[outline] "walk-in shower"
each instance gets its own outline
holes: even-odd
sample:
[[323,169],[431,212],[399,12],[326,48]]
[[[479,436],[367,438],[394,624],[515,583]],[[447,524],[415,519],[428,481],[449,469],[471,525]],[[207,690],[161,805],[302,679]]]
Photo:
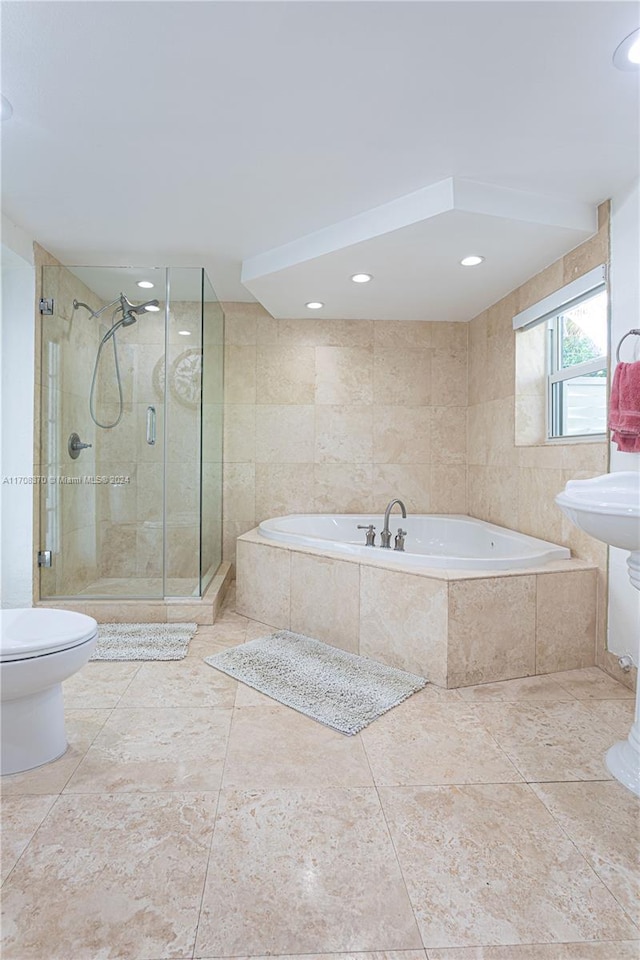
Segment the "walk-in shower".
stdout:
[[41,319],[39,517],[39,599],[158,599],[202,596],[221,562],[221,543],[223,313],[211,285],[202,269],[166,268],[63,267],[43,265]]

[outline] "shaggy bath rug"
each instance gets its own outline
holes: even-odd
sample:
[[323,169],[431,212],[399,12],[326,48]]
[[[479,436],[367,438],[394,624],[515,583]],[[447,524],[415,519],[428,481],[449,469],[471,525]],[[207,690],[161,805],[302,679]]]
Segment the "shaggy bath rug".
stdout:
[[170,623],[148,624],[124,623],[98,624],[98,641],[91,660],[127,661],[166,660],[181,660],[187,655],[189,643],[196,632],[198,625],[191,623]]
[[425,686],[428,681],[424,678],[339,649],[317,640],[287,631],[280,632],[237,646],[205,659],[208,664],[313,719],[347,735],[356,734],[374,720]]

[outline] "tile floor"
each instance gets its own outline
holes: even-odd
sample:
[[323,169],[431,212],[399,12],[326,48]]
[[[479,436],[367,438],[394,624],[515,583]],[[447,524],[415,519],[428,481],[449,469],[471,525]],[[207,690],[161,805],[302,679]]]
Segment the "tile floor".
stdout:
[[168,663],[92,663],[65,685],[69,750],[59,761],[29,773],[2,778],[2,960],[204,960],[221,957],[303,956],[312,960],[492,960],[637,960],[640,956],[637,851],[640,802],[608,775],[602,759],[606,747],[627,733],[633,714],[632,693],[595,668],[448,691],[430,685],[352,739],[334,732],[229,679],[202,662],[205,655],[272,631],[234,613],[232,592],[216,625],[199,629],[185,661]]

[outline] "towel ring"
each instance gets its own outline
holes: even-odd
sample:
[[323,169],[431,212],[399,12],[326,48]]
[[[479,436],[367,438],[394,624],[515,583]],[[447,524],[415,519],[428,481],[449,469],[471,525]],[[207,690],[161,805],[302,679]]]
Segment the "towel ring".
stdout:
[[616,362],[620,364],[620,349],[624,340],[633,335],[640,336],[640,329],[634,328],[628,331],[621,339],[618,344],[616,351]]

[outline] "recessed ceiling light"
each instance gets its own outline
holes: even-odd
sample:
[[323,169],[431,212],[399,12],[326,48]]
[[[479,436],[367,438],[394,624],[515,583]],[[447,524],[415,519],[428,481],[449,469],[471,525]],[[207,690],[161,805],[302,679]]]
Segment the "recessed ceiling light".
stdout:
[[13,112],[13,108],[9,100],[5,96],[0,94],[0,120],[2,121],[7,120],[11,118]]
[[137,284],[140,288],[149,289],[153,288],[154,286],[155,285],[151,282],[146,280],[142,280],[137,282]]
[[150,304],[145,307],[146,312],[147,311],[152,312],[158,312],[160,309],[160,307],[156,305]]
[[306,308],[314,310],[319,309],[323,307],[325,305],[321,302],[315,301],[310,302],[306,303]]
[[372,279],[372,275],[364,273],[360,273],[352,276],[351,280],[356,283],[364,283],[368,282]]
[[464,266],[474,266],[478,265],[483,262],[485,258],[481,256],[475,255],[464,257],[459,263]]
[[621,70],[637,70],[640,66],[640,27],[626,37],[619,45],[616,49],[613,56],[613,62],[616,67]]
[[185,336],[189,336],[191,335],[191,331],[185,330],[182,330],[178,331],[179,335]]

